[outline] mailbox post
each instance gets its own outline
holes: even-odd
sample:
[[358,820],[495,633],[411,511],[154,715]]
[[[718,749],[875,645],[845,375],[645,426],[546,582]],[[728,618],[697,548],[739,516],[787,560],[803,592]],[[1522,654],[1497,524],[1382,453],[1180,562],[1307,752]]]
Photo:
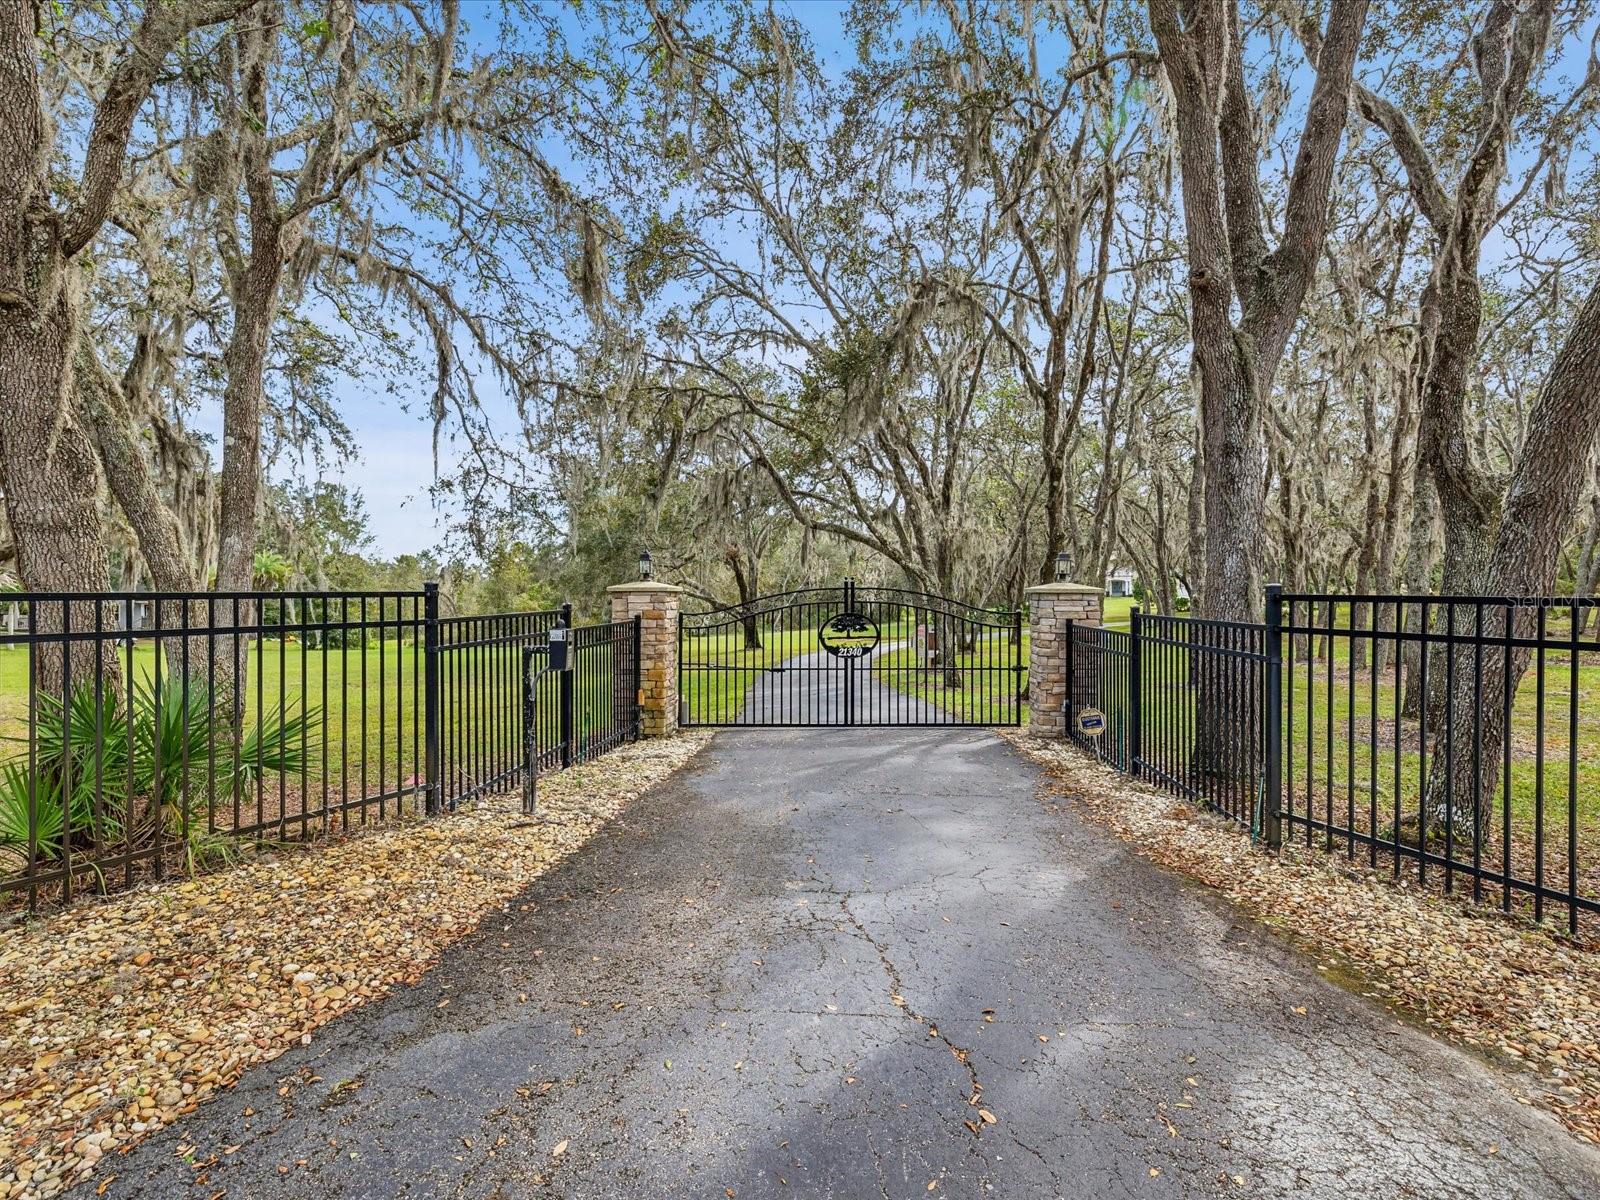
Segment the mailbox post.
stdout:
[[575,701],[574,657],[572,639],[573,631],[564,624],[557,624],[549,633],[549,669],[557,673],[558,687],[560,757],[562,768],[570,767],[575,759],[576,732],[574,727]]
[[575,737],[573,727],[574,693],[572,628],[567,624],[566,605],[562,620],[549,630],[544,647],[529,646],[525,649],[523,659],[524,703],[524,729],[523,811],[531,815],[536,808],[537,780],[540,763],[539,733],[540,727],[538,700],[542,681],[547,674],[555,673],[558,686],[558,731],[560,760],[563,767],[570,766],[574,756]]

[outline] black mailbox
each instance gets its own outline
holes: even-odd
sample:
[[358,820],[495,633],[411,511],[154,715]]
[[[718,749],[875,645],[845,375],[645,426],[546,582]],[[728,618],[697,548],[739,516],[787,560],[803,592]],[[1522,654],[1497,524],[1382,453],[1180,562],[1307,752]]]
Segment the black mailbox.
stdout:
[[551,629],[548,636],[548,670],[563,671],[570,669],[569,645],[569,629],[558,626]]

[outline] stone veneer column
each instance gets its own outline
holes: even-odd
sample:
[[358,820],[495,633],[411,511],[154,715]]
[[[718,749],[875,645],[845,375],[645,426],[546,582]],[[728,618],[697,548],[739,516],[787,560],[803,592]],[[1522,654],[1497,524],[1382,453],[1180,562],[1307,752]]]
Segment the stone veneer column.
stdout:
[[1069,619],[1086,624],[1101,625],[1103,589],[1088,585],[1069,582],[1056,582],[1028,588],[1030,644],[1028,693],[1031,731],[1042,736],[1060,737],[1066,734],[1064,704],[1066,699],[1068,647],[1065,638],[1065,622]]
[[677,654],[682,587],[653,581],[637,581],[609,587],[613,622],[631,621],[636,614],[641,617],[641,730],[644,737],[669,735],[677,729],[678,711]]

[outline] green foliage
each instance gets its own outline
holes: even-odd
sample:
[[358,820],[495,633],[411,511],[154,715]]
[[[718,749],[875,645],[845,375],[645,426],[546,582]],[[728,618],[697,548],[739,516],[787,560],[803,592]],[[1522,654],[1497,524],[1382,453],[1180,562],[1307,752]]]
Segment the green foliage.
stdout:
[[[59,854],[62,834],[62,808],[58,783],[54,776],[40,776],[36,793],[30,786],[30,776],[21,763],[9,761],[0,770],[0,865],[20,867],[26,864],[30,840],[36,844],[38,858],[53,858]],[[36,808],[37,816],[30,826],[30,810]]]
[[272,550],[263,549],[257,551],[253,557],[252,566],[253,585],[258,589],[269,590],[282,588],[290,576],[293,567],[283,556]]
[[[321,747],[320,710],[296,704],[270,710],[236,736],[228,702],[197,681],[169,677],[158,685],[147,675],[135,685],[130,706],[81,686],[68,701],[42,695],[34,725],[35,747],[31,774],[26,759],[13,760],[0,769],[0,857],[25,865],[31,839],[39,859],[56,859],[75,844],[104,845],[125,835],[136,845],[152,840],[160,827],[183,843],[191,866],[216,856],[204,816],[213,800],[256,785],[266,774],[299,774]],[[30,839],[29,810],[35,815]]]

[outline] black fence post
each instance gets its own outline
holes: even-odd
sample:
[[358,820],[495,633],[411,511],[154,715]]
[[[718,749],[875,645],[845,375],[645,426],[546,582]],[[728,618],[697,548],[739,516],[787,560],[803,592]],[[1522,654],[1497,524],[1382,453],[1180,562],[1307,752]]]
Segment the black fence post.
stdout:
[[442,810],[441,751],[439,608],[439,586],[437,582],[426,582],[424,586],[424,667],[425,811],[427,816],[438,816]]
[[1012,611],[1011,660],[1012,688],[1005,711],[1006,724],[1021,726],[1022,720],[1022,708],[1028,701],[1028,691],[1025,681],[1025,665],[1022,654],[1023,616],[1021,608]]
[[641,721],[642,697],[642,614],[636,613],[632,616],[631,641],[631,694],[632,698],[631,739],[638,740],[642,734]]
[[1140,606],[1136,605],[1130,607],[1130,630],[1127,691],[1129,712],[1128,717],[1129,722],[1127,739],[1128,757],[1128,772],[1137,778],[1141,774],[1142,744],[1142,656],[1141,652],[1142,618]]
[[524,755],[522,812],[531,816],[536,810],[538,766],[537,721],[537,699],[538,685],[536,664],[539,652],[537,647],[528,646],[523,649],[522,661],[523,701],[522,706]]
[[1266,590],[1265,625],[1266,676],[1264,681],[1262,722],[1265,742],[1261,829],[1270,849],[1276,850],[1281,847],[1282,759],[1282,585],[1272,583]]
[[570,602],[561,604],[558,626],[563,629],[567,644],[564,668],[558,672],[558,697],[560,760],[563,768],[570,767],[574,762],[576,737],[575,722],[575,671],[578,648],[575,642],[571,619],[572,607]]
[[1063,700],[1063,735],[1070,740],[1073,736],[1073,725],[1076,709],[1076,660],[1074,636],[1075,622],[1069,617],[1064,623],[1063,645],[1065,664],[1065,696]]

